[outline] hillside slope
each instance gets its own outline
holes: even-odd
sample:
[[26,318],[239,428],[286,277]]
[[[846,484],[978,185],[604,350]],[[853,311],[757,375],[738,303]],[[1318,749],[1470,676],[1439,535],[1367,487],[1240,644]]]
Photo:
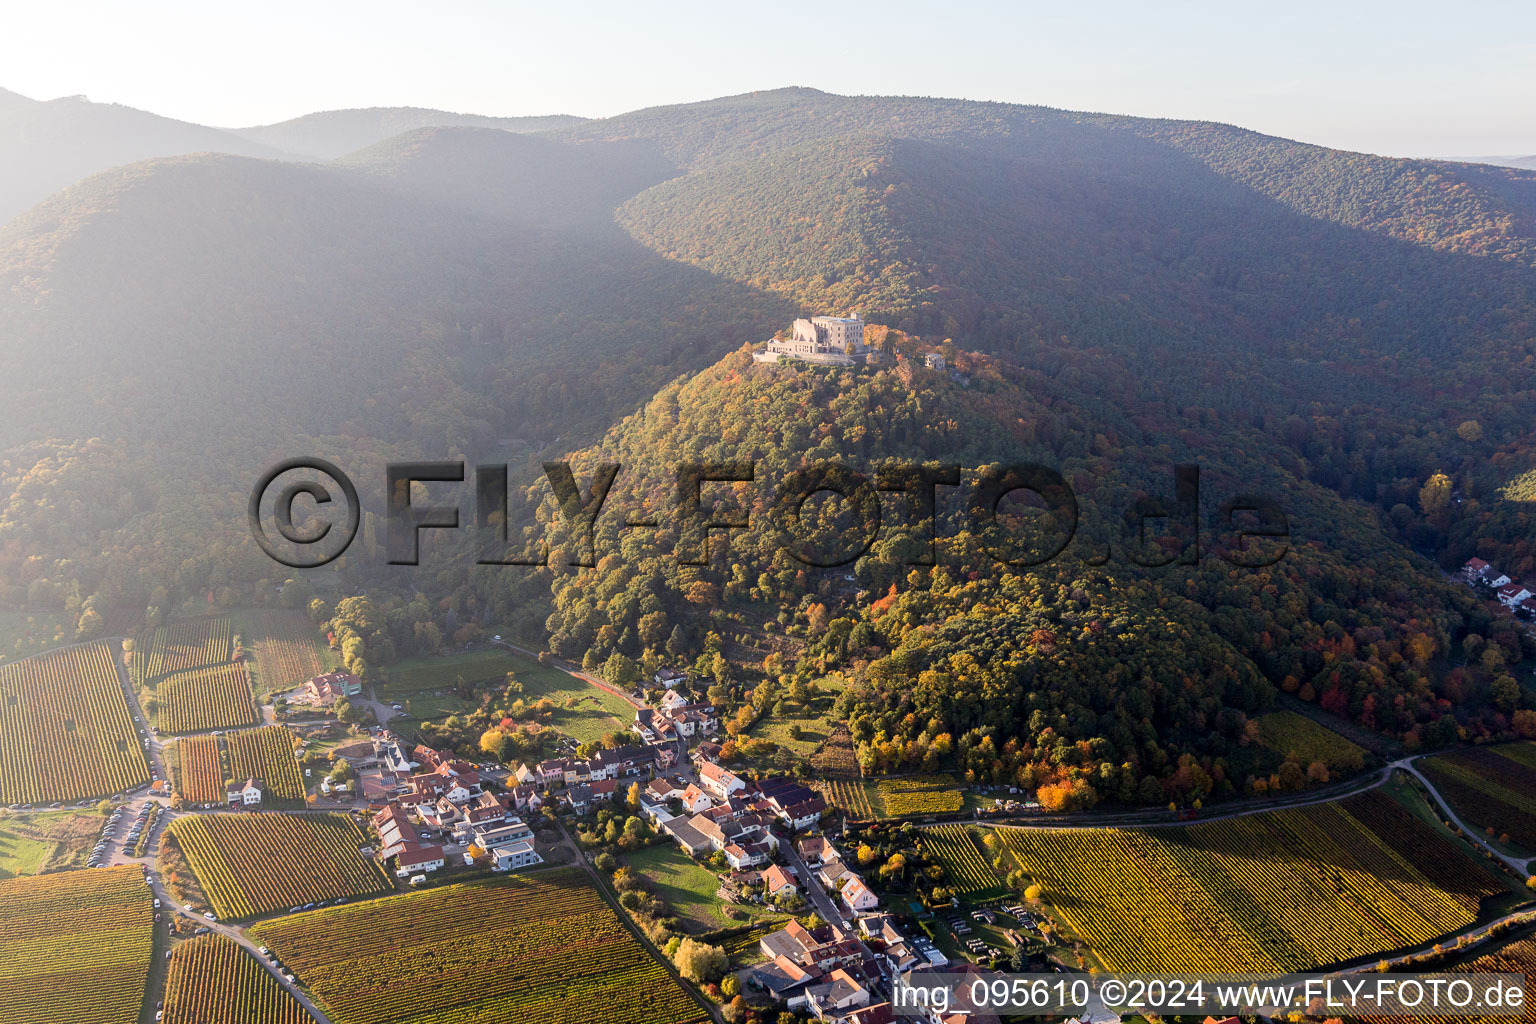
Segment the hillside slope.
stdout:
[[[562,568],[577,546],[543,485],[529,490],[539,505],[539,531],[552,530],[549,630],[555,651],[600,665],[613,653],[634,659],[702,646],[709,630],[801,652],[741,681],[759,715],[781,699],[776,672],[814,677],[837,671],[855,681],[838,709],[848,716],[868,767],[917,768],[940,733],[949,736],[964,766],[1011,785],[1013,773],[969,752],[1014,740],[1013,758],[1079,767],[1128,801],[1165,802],[1182,754],[1191,754],[1214,778],[1235,781],[1248,721],[1282,688],[1410,741],[1456,736],[1457,719],[1442,699],[1451,686],[1468,700],[1457,712],[1473,731],[1502,729],[1494,713],[1471,698],[1489,679],[1457,671],[1454,685],[1440,660],[1472,633],[1494,632],[1466,594],[1382,537],[1370,512],[1289,474],[1257,431],[1167,436],[1155,453],[1140,446],[1138,425],[1122,411],[1085,409],[1070,382],[1052,381],[1008,362],[949,348],[964,381],[914,365],[837,369],[755,364],[744,350],[671,387],[572,460],[584,482],[601,462],[622,466],[597,526],[595,569]],[[774,510],[776,491],[790,473],[825,460],[871,475],[892,460],[963,466],[960,489],[939,488],[937,569],[909,565],[920,549],[898,499],[886,499],[884,531],[856,562],[823,571],[788,553],[797,544],[829,556],[863,533],[838,501],[812,501],[796,525]],[[985,549],[1020,550],[1022,539],[1057,528],[1014,507],[999,540],[966,505],[979,466],[1028,461],[1059,468],[1078,495],[1079,526],[1060,556],[1028,570],[1010,570]],[[1201,557],[1195,564],[1137,568],[1149,555],[1123,517],[1141,496],[1170,493],[1174,462],[1201,465]],[[675,515],[676,465],[742,461],[756,466],[752,485],[713,485],[705,500],[715,513],[750,512],[750,530],[714,537],[711,565],[684,565],[684,525]],[[1220,503],[1244,489],[1271,494],[1291,519],[1291,549],[1276,565],[1259,569],[1234,566]],[[1149,529],[1159,556],[1192,555],[1191,533],[1160,523]],[[654,531],[623,527],[642,510],[659,521]]]
[[0,94],[0,139],[4,140],[6,159],[0,163],[0,224],[57,191],[101,170],[146,159],[202,152],[220,152],[253,157],[273,158],[286,155],[279,148],[214,128],[178,121],[121,105],[92,103],[80,96],[41,102],[7,92]]
[[572,126],[585,119],[571,115],[512,117],[494,117],[412,107],[378,107],[317,112],[274,124],[233,129],[233,133],[244,139],[320,161],[331,160],[395,136],[420,129],[438,127],[476,127],[518,133],[531,133]]

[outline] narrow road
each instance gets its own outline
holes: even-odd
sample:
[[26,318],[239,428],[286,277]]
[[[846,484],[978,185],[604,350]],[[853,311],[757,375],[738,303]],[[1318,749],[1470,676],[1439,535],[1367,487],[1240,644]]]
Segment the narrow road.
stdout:
[[1521,876],[1530,875],[1530,861],[1526,859],[1516,858],[1501,852],[1485,841],[1481,833],[1458,816],[1430,781],[1412,764],[1413,758],[1408,758],[1393,763],[1393,767],[1400,767],[1421,783],[1450,821],[1459,827],[1471,840]]
[[809,902],[823,920],[845,927],[850,927],[846,914],[833,900],[814,873],[799,855],[792,840],[786,839],[780,842],[779,849],[806,893]]
[[1145,828],[1178,827],[1226,820],[1281,810],[1334,802],[1377,788],[1388,781],[1394,768],[1403,767],[1407,761],[1395,761],[1344,786],[1297,794],[1285,798],[1245,804],[1218,814],[1203,814],[1190,820],[1171,820],[1162,812],[1140,810],[1096,815],[1065,815],[965,820],[916,824],[917,828],[936,828],[948,824],[962,823],[997,828],[1043,828],[1065,830],[1113,828]]
[[825,889],[820,881],[798,853],[792,836],[780,838],[779,849],[805,891],[810,903],[825,921],[837,924],[846,930],[859,944],[865,958],[874,960],[885,982],[890,983],[889,962],[883,957],[876,957],[864,942],[852,920],[851,914],[845,912]]

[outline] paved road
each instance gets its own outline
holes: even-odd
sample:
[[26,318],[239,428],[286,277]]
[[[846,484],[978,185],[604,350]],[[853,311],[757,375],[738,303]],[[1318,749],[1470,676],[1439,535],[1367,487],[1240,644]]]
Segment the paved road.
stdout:
[[[1397,761],[1343,786],[1296,794],[1285,798],[1248,803],[1217,814],[1201,814],[1192,820],[1175,820],[1167,817],[1167,812],[1141,810],[1090,815],[1036,815],[1025,817],[981,819],[959,819],[960,823],[975,824],[983,827],[1042,828],[1065,830],[1122,827],[1148,828],[1175,827],[1232,819],[1271,811],[1333,802],[1371,790],[1388,781],[1394,768],[1401,767],[1406,761]],[[936,828],[956,821],[916,824],[920,828]]]
[[1430,781],[1412,764],[1413,758],[1407,758],[1393,763],[1392,767],[1399,767],[1411,775],[1423,785],[1449,819],[1460,828],[1476,844],[1494,856],[1511,869],[1523,876],[1530,875],[1530,860],[1513,857],[1503,853],[1484,840],[1481,833],[1458,816]]

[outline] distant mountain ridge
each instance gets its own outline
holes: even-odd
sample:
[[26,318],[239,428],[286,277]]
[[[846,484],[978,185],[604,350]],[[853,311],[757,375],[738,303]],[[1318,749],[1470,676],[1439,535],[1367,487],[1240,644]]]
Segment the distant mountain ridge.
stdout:
[[467,125],[513,132],[533,132],[574,125],[582,119],[567,115],[514,118],[486,117],[407,107],[321,112],[273,125],[227,130],[184,122],[118,104],[92,102],[80,95],[41,102],[0,88],[0,136],[7,157],[0,164],[0,224],[62,189],[98,172],[144,160],[206,152],[270,159],[325,162],[401,133],[425,127]]
[[332,160],[400,134],[424,128],[453,127],[477,127],[519,133],[532,133],[573,126],[586,119],[573,115],[557,115],[518,117],[496,117],[412,107],[379,107],[318,112],[274,124],[237,129],[232,132],[243,138],[320,161]]
[[0,134],[7,156],[0,164],[0,224],[70,184],[98,171],[147,159],[213,151],[267,159],[283,158],[288,155],[268,145],[218,129],[175,120],[121,105],[93,103],[81,96],[39,102],[10,92],[0,93]]

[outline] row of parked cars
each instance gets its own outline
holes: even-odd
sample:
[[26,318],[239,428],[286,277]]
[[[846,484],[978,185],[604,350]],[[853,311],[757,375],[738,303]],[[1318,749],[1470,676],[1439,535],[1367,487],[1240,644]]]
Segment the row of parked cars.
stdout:
[[290,983],[296,983],[296,979],[294,975],[283,967],[279,961],[275,953],[271,951],[266,946],[258,946],[258,953],[269,961],[273,969]]
[[[110,859],[110,847],[112,840],[112,834],[119,824],[127,809],[121,806],[113,810],[104,824],[97,842],[87,863],[87,867],[98,867]],[[137,839],[148,812],[148,806],[141,810],[137,821],[129,833],[128,844],[132,845]]]

